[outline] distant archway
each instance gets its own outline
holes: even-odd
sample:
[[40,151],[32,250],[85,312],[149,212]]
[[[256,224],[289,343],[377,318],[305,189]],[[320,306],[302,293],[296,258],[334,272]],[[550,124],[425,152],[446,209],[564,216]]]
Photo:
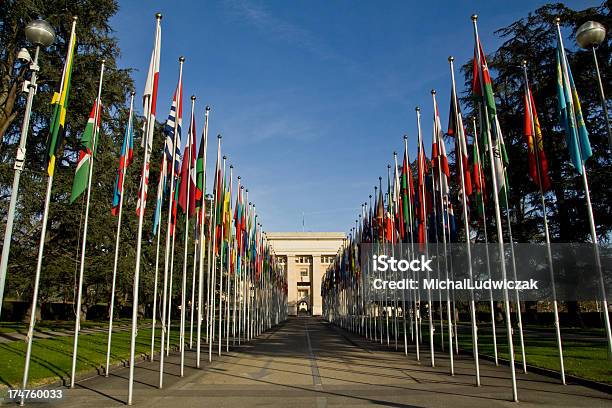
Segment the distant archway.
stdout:
[[310,315],[311,313],[311,308],[309,303],[310,303],[307,299],[303,298],[297,302],[297,314],[300,315]]

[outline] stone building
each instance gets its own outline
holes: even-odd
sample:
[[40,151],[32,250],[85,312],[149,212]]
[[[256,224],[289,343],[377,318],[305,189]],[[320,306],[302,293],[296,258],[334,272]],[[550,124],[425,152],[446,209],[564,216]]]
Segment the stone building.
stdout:
[[346,238],[346,234],[339,232],[266,232],[266,236],[279,262],[284,268],[287,274],[288,288],[288,311],[289,315],[305,314],[318,315],[322,314],[322,301],[320,293],[322,277]]

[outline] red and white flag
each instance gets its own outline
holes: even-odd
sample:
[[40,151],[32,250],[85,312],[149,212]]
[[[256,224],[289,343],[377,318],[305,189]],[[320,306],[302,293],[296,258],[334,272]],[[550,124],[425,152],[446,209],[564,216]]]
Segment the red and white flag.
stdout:
[[160,61],[161,43],[161,29],[160,20],[158,17],[156,25],[155,41],[153,49],[147,78],[143,95],[143,112],[145,117],[142,142],[142,147],[146,149],[144,157],[146,161],[141,179],[136,211],[139,217],[142,209],[143,212],[146,206],[149,177],[149,160],[151,155],[153,143],[153,132],[155,124],[157,95],[158,91],[158,82]]

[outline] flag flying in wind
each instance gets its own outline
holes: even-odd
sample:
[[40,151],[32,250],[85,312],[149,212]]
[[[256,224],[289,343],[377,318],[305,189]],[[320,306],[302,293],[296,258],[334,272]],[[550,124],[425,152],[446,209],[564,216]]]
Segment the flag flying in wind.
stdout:
[[[450,114],[447,135],[456,137],[455,144],[455,151],[457,155],[461,155],[462,162],[456,161],[457,165],[461,164],[463,169],[464,176],[463,181],[465,185],[465,193],[468,198],[472,193],[472,180],[468,158],[468,151],[466,139],[465,129],[460,108],[456,102],[455,90],[452,86],[451,93]],[[459,166],[456,171],[460,171]]]
[[425,243],[425,220],[427,209],[427,199],[426,184],[425,178],[428,171],[424,149],[421,139],[419,136],[417,162],[417,187],[418,191],[417,198],[417,213],[416,213],[418,225],[418,243]]
[[[97,139],[100,123],[100,118],[102,109],[97,109],[97,100],[92,109],[84,132],[81,137],[80,144],[81,144],[77,166],[72,188],[70,203],[72,203],[86,190],[88,185],[89,171],[92,157],[95,155],[95,151],[97,144]],[[97,111],[97,118],[95,121],[94,119]]]
[[[475,46],[475,55],[473,65],[474,80],[473,81],[473,93],[476,100],[480,105],[481,133],[487,137],[482,137],[482,141],[481,145],[485,145],[485,151],[488,151],[488,134],[491,134],[493,154],[493,163],[497,184],[497,192],[501,206],[507,206],[507,180],[505,168],[508,162],[508,158],[505,147],[501,130],[497,116],[492,83],[484,52],[479,40]],[[484,115],[485,110],[489,116]]]
[[528,149],[528,159],[529,175],[533,182],[545,191],[550,189],[551,184],[548,172],[548,165],[544,149],[541,129],[531,89],[525,86],[524,104],[525,102],[524,129],[524,134]]
[[114,190],[111,213],[115,216],[118,215],[121,196],[124,191],[124,171],[133,161],[133,113],[131,110],[126,129],[120,157],[119,166],[115,183]]
[[162,158],[162,162],[160,166],[160,170],[158,183],[157,188],[157,194],[155,211],[154,216],[153,233],[154,237],[157,233],[158,225],[161,219],[161,214],[163,203],[163,198],[165,193],[167,176],[167,162],[163,156]]
[[[163,129],[165,136],[166,134],[165,145],[165,153],[168,161],[170,162],[174,161],[175,172],[177,175],[180,171],[181,155],[180,156],[181,138],[182,116],[182,81],[178,84],[174,94],[173,99],[169,115]],[[178,109],[178,120],[177,117],[177,107]],[[177,134],[175,134],[175,126]]]
[[558,104],[560,123],[564,129],[566,134],[566,142],[569,150],[571,162],[576,172],[582,174],[583,170],[583,166],[587,159],[592,156],[592,152],[588,132],[586,128],[576,87],[573,80],[570,67],[564,52],[562,39],[558,31],[557,64],[557,76]]
[[181,172],[181,180],[179,188],[179,204],[183,212],[188,214],[190,218],[195,214],[196,176],[196,130],[195,117],[192,111],[187,140],[185,144]]
[[412,208],[414,201],[414,189],[412,173],[409,163],[409,161],[407,149],[405,149],[402,168],[401,191],[402,198],[401,200],[405,234],[404,238],[404,242],[408,242],[408,237],[411,241],[414,238],[408,235],[412,233],[411,226]]
[[203,208],[204,206],[205,192],[206,188],[205,187],[206,183],[205,176],[205,153],[206,155],[205,147],[205,134],[203,133],[201,138],[196,161],[196,179],[195,202],[196,208]]
[[[153,145],[153,134],[155,123],[160,61],[161,43],[161,26],[158,18],[156,26],[155,41],[147,77],[143,94],[143,110],[144,116],[142,146],[146,151],[144,157],[150,159]],[[136,212],[139,217],[146,207],[150,165],[148,160],[144,165],[143,175],[141,175]]]
[[68,48],[67,55],[62,76],[61,86],[59,93],[54,93],[51,104],[54,105],[54,108],[51,120],[49,135],[47,141],[47,171],[50,178],[54,175],[56,158],[64,136],[65,128],[65,122],[69,95],[71,84],[71,78],[74,59],[74,55],[76,46],[76,35],[75,31],[76,25],[76,21],[73,25]]
[[441,189],[442,195],[446,198],[449,194],[449,182],[450,174],[446,150],[441,123],[439,116],[437,102],[434,105],[434,121],[432,143],[432,155],[431,159],[434,172],[436,178],[435,182],[442,185],[437,187]]

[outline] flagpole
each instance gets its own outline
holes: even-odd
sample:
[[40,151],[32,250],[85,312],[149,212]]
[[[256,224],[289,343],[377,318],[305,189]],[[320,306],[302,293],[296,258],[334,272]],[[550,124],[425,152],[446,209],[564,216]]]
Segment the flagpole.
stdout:
[[[155,121],[155,107],[157,92],[157,78],[159,66],[160,41],[161,29],[160,24],[162,16],[161,13],[156,13],[156,37],[149,74],[155,74],[155,79],[153,79],[153,87],[150,101],[144,105],[147,107],[146,116],[146,133],[142,144],[145,150],[144,154],[140,195],[142,201],[140,209],[138,213],[139,219],[138,227],[136,259],[134,278],[133,296],[132,319],[131,337],[130,346],[130,367],[127,405],[132,405],[134,374],[134,358],[136,346],[137,325],[138,311],[138,291],[140,268],[142,240],[142,232],[144,221],[144,214],[146,203],[146,194],[148,182],[148,177],[149,161],[152,147]],[[147,78],[147,87],[149,84]]]
[[[419,165],[419,170],[423,172],[423,181],[424,183],[421,194],[422,206],[425,217],[424,218],[424,236],[425,256],[429,257],[428,246],[427,217],[426,210],[425,191],[426,187],[424,165],[425,165],[424,148],[422,140],[421,125],[420,112],[420,108],[416,106],[417,125],[418,133]],[[431,366],[435,368],[434,341],[434,332],[432,311],[431,290],[429,287],[427,294],[429,327],[430,339],[430,354]],[[427,271],[427,278],[429,281],[429,271]]]
[[[585,162],[581,157],[582,171],[582,178],[585,192],[585,196],[587,203],[587,210],[596,266],[599,276],[604,315],[605,328],[608,342],[608,358],[612,360],[612,336],[611,325],[609,315],[608,304],[600,256],[599,252],[598,241],[591,201]],[[569,84],[568,76],[567,59],[561,36],[560,25],[560,19],[558,16],[555,21],[557,28],[558,39],[561,45],[562,62],[561,63],[563,73],[564,81]],[[571,99],[567,101],[570,106],[570,113],[573,123],[577,123],[575,116],[574,105]],[[577,138],[579,144],[581,138]]]
[[[117,227],[115,251],[112,279],[111,296],[109,318],[109,322],[107,346],[107,350],[105,376],[108,377],[110,365],[110,357],[112,333],[115,294],[118,258],[119,254],[119,249],[121,226],[123,204],[123,200],[125,189],[125,179],[127,171],[127,166],[129,151],[124,152],[123,162],[121,167],[122,177],[122,185],[117,187],[121,189],[120,195]],[[133,105],[135,92],[133,90],[131,94],[129,115],[127,124],[128,128],[125,143],[127,149],[129,149],[129,140],[131,136]]]
[[185,150],[187,153],[187,157],[183,157],[183,160],[187,159],[187,180],[181,180],[187,183],[186,192],[185,220],[184,243],[184,252],[183,269],[181,295],[181,307],[180,330],[180,377],[184,376],[185,333],[185,319],[187,280],[187,266],[188,254],[189,232],[189,219],[191,176],[193,133],[196,130],[193,128],[194,124],[195,95],[191,95],[191,109],[190,126],[188,134],[188,139]]
[[219,312],[218,317],[219,321],[218,328],[219,337],[218,348],[218,356],[221,356],[222,343],[223,335],[222,331],[223,296],[223,275],[224,267],[223,269],[224,253],[224,241],[223,237],[224,233],[224,210],[225,191],[226,169],[226,163],[227,157],[223,155],[223,184],[221,187],[223,190],[223,201],[220,203],[222,207],[221,213],[220,234],[220,243],[219,241],[220,249],[220,263],[219,282],[220,286],[219,293]]
[[[471,246],[470,229],[469,224],[466,193],[466,186],[465,175],[463,165],[463,160],[462,143],[456,143],[459,147],[459,159],[461,187],[462,195],[461,193],[463,215],[465,238],[466,249],[468,265],[468,275],[470,282],[473,282],[473,276]],[[481,383],[480,378],[479,353],[478,344],[478,335],[476,322],[475,303],[473,290],[470,290],[470,312],[472,331],[472,350],[474,358],[476,378],[476,385],[480,386]],[[452,96],[454,101],[455,111],[451,113],[458,119],[460,118],[459,114],[454,71],[454,57],[450,56],[448,59],[450,68],[452,88]],[[455,120],[460,128],[457,132],[463,132],[462,125],[459,120]],[[457,336],[457,345],[458,343],[458,334]]]
[[[413,339],[416,345],[416,354],[417,360],[420,360],[419,332],[419,326],[418,326],[420,315],[420,298],[418,290],[414,288],[413,293],[413,311],[411,315],[411,334],[412,336],[413,321],[414,319],[414,335]],[[414,249],[413,218],[414,215],[412,198],[413,192],[412,175],[411,171],[406,170],[406,173],[409,178],[407,181],[408,195],[409,220],[408,225],[409,229],[408,233],[410,238],[410,251],[413,257],[415,253]],[[408,135],[403,135],[404,145],[405,165],[410,169],[410,162],[408,154]],[[413,272],[413,273],[416,278],[416,272]]]
[[226,304],[226,352],[229,352],[229,327],[230,329],[229,316],[230,316],[229,312],[231,296],[231,281],[230,279],[232,263],[231,265],[232,258],[231,243],[232,237],[231,222],[231,218],[232,210],[231,212],[232,194],[233,172],[233,165],[230,165],[230,177],[229,200],[229,208],[228,215],[230,222],[228,226],[229,227],[227,233],[228,233],[227,268],[227,274],[226,285],[227,289]]
[[94,125],[92,146],[92,150],[89,158],[88,185],[86,203],[85,218],[83,230],[83,236],[81,248],[81,257],[76,307],[76,313],[72,361],[71,378],[70,388],[74,388],[76,374],[76,370],[78,343],[78,334],[80,330],[81,305],[82,297],[82,288],[84,275],[86,243],[87,242],[88,222],[90,202],[91,192],[91,186],[94,163],[94,153],[96,149],[98,136],[100,131],[100,127],[99,118],[101,106],[101,93],[105,63],[105,59],[102,59],[97,97],[96,100],[96,107],[94,111]]
[[[26,337],[27,343],[23,377],[22,391],[26,390],[28,379],[32,345],[36,320],[36,312],[38,297],[40,278],[48,218],[49,209],[53,180],[53,172],[49,172],[43,214],[36,269],[35,275],[28,333]],[[5,232],[0,270],[0,314],[2,307],[2,302],[4,291],[4,283],[10,250],[10,243],[12,235],[12,224],[13,220],[8,216]],[[73,55],[73,51],[69,47],[64,70],[62,77],[59,95],[64,93],[64,83],[67,75],[69,75],[68,68],[68,62]],[[15,205],[17,196],[17,187],[21,171],[16,170],[14,178],[13,189],[15,197]],[[75,33],[77,18],[76,15],[73,19],[70,42],[74,47],[74,42],[73,37]],[[25,402],[25,396],[21,396],[20,405],[23,406]],[[31,89],[27,98],[34,98],[34,93]],[[39,52],[39,47],[37,47],[34,61],[37,61],[37,57]],[[22,139],[25,146],[25,134]],[[9,203],[9,216],[10,214],[10,208],[12,203]],[[37,75],[35,70],[32,75]],[[28,119],[29,121],[29,115],[24,116]]]
[[[533,140],[534,152],[533,152],[536,162],[536,166],[542,209],[547,250],[547,255],[549,270],[551,281],[551,288],[553,299],[554,322],[560,361],[560,371],[562,383],[566,385],[562,343],[560,330],[560,326],[556,288],[549,230],[547,216],[547,209],[544,195],[545,195],[542,181],[541,166],[539,154],[540,147],[537,140]],[[529,116],[531,126],[530,130],[534,139],[536,138],[535,120],[535,116],[532,110],[532,98],[527,71],[527,61],[522,62],[525,85],[525,91],[529,101],[526,105],[526,112]]]
[[172,211],[174,196],[174,187],[176,151],[176,146],[178,130],[178,122],[182,99],[182,72],[185,59],[182,55],[179,59],[179,86],[177,86],[176,99],[174,131],[174,139],[172,149],[171,175],[169,181],[170,185],[168,211],[164,268],[163,298],[162,303],[162,328],[160,350],[160,361],[159,388],[163,388],[164,359],[165,353],[164,347],[167,329],[169,332],[169,327],[166,327],[166,318],[168,299],[168,271],[170,259],[170,246],[171,236],[174,237],[172,225]]
[[[178,208],[177,210],[177,214],[171,214],[172,217],[174,215],[174,220],[171,224],[171,232],[172,236],[170,254],[170,267],[168,294],[168,305],[166,327],[166,347],[165,352],[166,356],[169,356],[170,350],[171,321],[172,315],[173,284],[174,282],[173,273],[175,249],[176,231],[176,224],[178,216]],[[172,213],[174,213],[174,208],[176,208],[177,204],[172,202],[176,200],[176,193],[179,186],[177,174],[175,182],[173,178],[173,184],[175,189],[173,194],[170,199],[173,207]],[[180,337],[180,329],[179,331],[179,339]]]
[[[158,291],[158,282],[159,262],[160,244],[161,224],[160,220],[157,226],[157,241],[156,258],[154,280],[154,287],[153,310],[152,321],[151,344],[151,348],[150,361],[154,361],[155,332],[156,324],[157,303]],[[160,181],[157,188],[164,189],[163,181],[162,178],[165,177],[165,168],[166,164],[165,161],[165,157],[162,156],[162,168],[160,171]],[[162,206],[161,199],[158,205]],[[161,207],[160,209],[160,218],[161,220]],[[161,349],[160,352],[164,352]],[[163,191],[161,194],[163,195]]]
[[[441,203],[442,221],[443,243],[445,278],[449,280],[448,267],[448,257],[446,231],[446,221],[444,213],[445,209],[448,213],[448,208],[446,208],[446,204],[449,200],[448,195],[448,189],[444,192],[443,193],[442,172],[441,160],[440,156],[442,153],[438,145],[438,154],[437,161],[440,199]],[[448,325],[449,349],[450,375],[454,377],[453,335],[452,330],[451,310],[450,295],[450,289],[447,289],[446,294],[447,313]],[[435,128],[437,128],[441,131],[439,120],[437,103],[436,98],[436,90],[431,91],[434,110],[434,135],[435,133]],[[441,306],[441,321],[443,320],[442,315],[443,317],[442,304]],[[439,133],[436,138],[443,137]],[[462,161],[463,157],[459,157],[458,160]],[[448,179],[446,185],[448,187]]]
[[198,222],[200,215],[200,208],[196,208],[195,218],[194,233],[193,261],[192,278],[191,300],[190,313],[190,327],[189,344],[189,348],[192,349],[193,347],[193,330],[194,322],[195,304],[196,282],[196,271],[198,268],[198,253],[199,239]]
[[[494,361],[496,366],[499,366],[498,354],[498,350],[496,330],[495,306],[493,298],[492,289],[489,287],[489,297],[491,320],[492,337],[494,353]],[[492,276],[490,266],[491,263],[490,258],[487,221],[487,217],[483,196],[482,212],[483,232],[485,244],[485,258],[488,278],[492,280]],[[472,116],[472,123],[474,138],[474,145],[476,154],[480,161],[480,155],[479,144],[477,134],[476,117]],[[484,175],[480,170],[480,162],[479,165],[479,173],[478,171],[479,182],[482,190],[485,182]]]
[[210,107],[206,105],[205,112],[205,121],[203,135],[204,148],[202,150],[203,154],[202,158],[203,164],[202,189],[201,216],[199,220],[200,225],[199,230],[200,237],[199,256],[198,296],[198,309],[197,332],[196,368],[200,368],[201,350],[201,329],[202,323],[203,291],[204,265],[204,255],[206,240],[205,228],[206,210],[206,164],[207,152],[208,130],[208,126]]
[[[213,222],[210,228],[212,237],[212,258],[209,253],[209,268],[210,272],[209,275],[211,283],[210,297],[212,305],[208,307],[210,310],[209,317],[209,362],[212,362],[212,346],[214,341],[215,327],[215,314],[216,298],[215,294],[216,288],[216,242],[217,208],[219,197],[219,183],[221,160],[221,140],[222,136],[220,134],[217,136],[218,140],[218,145],[214,187],[214,201]],[[213,262],[210,262],[211,257]]]
[[[493,151],[494,147],[492,141],[490,126],[487,126],[486,132],[493,188],[493,194],[494,200],[500,263],[503,281],[507,279],[504,251],[504,244],[500,205],[498,193],[497,173],[495,157]],[[515,362],[514,347],[512,337],[512,327],[510,311],[510,302],[507,288],[504,288],[503,292],[505,308],[506,328],[508,343],[509,362],[512,380],[512,386],[513,400],[518,403],[518,396],[515,366]],[[480,52],[480,44],[477,26],[477,15],[473,14],[471,18],[473,23],[475,41],[477,49],[476,56],[480,72],[482,67]],[[484,111],[483,120],[489,121],[486,103],[482,103],[482,107]],[[485,97],[484,82],[481,74],[480,86],[483,97]]]
[[[436,257],[436,261],[438,272],[438,278],[440,278],[439,246],[438,216],[437,207],[437,203],[435,191],[436,189],[436,181],[434,168],[433,161],[433,151],[432,153],[432,166],[431,170],[432,188],[432,195],[433,225],[435,236]],[[440,315],[441,333],[441,351],[444,351],[443,324],[443,311],[441,290],[442,289],[438,288],[438,299],[440,310],[439,317]],[[437,187],[441,190],[441,185]],[[442,204],[440,204],[440,205],[442,209]],[[435,305],[435,300],[433,302]],[[434,331],[435,333],[435,326]]]

